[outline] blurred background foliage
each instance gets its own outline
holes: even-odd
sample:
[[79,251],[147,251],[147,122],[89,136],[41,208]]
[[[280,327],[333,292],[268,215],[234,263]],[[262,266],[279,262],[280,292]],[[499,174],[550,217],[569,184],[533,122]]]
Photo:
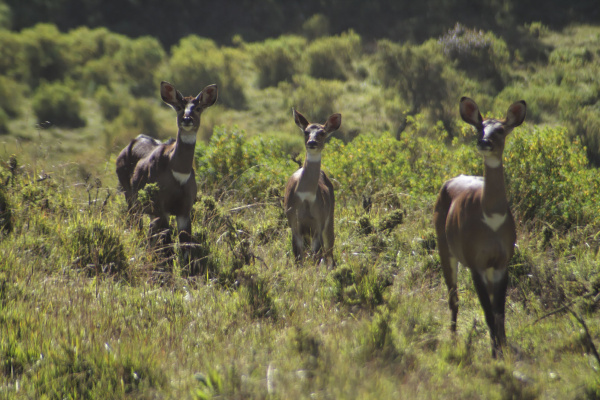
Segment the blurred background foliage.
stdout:
[[0,134],[23,141],[33,141],[41,122],[50,134],[86,136],[90,154],[103,148],[105,156],[113,154],[140,131],[164,139],[174,134],[173,117],[157,96],[160,80],[171,81],[184,95],[195,95],[211,82],[219,85],[219,102],[203,118],[200,136],[208,142],[215,126],[270,138],[278,137],[287,153],[303,151],[289,112],[293,106],[318,123],[334,112],[342,112],[345,122],[335,136],[347,143],[361,134],[380,135],[388,131],[397,141],[419,120],[418,137],[440,131],[440,139],[447,145],[460,136],[462,123],[457,118],[457,101],[463,94],[476,99],[482,110],[502,110],[518,98],[528,101],[528,123],[564,127],[566,136],[584,146],[589,165],[600,166],[600,83],[600,28],[585,23],[597,21],[600,11],[597,2],[581,0],[566,4],[521,4],[511,0],[500,2],[490,0],[475,4],[463,0],[412,2],[366,2],[308,1],[303,3],[227,1],[216,4],[148,1],[141,5],[133,1],[30,1],[0,0]]

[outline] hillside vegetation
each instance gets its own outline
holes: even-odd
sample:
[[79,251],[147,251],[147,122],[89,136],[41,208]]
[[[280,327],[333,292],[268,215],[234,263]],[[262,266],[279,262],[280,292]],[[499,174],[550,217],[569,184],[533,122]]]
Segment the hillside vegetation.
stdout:
[[[198,35],[187,35],[168,48],[152,36],[133,38],[102,28],[77,28],[63,33],[53,24],[40,24],[18,31],[0,32],[0,398],[225,398],[244,399],[363,398],[600,399],[600,271],[598,267],[600,243],[600,177],[596,167],[600,162],[600,27],[578,24],[556,31],[541,23],[521,24],[511,37],[458,24],[430,39],[414,42],[367,38],[350,29],[334,36],[319,31],[315,21],[299,35],[288,34],[252,42],[239,35],[228,46]],[[436,194],[444,180],[461,173],[481,175],[484,165],[474,146],[472,129],[458,119],[458,99],[464,95],[474,98],[487,116],[502,118],[511,102],[524,99],[529,107],[526,123],[508,136],[504,163],[510,203],[518,226],[517,251],[511,262],[506,324],[509,348],[503,360],[491,359],[487,327],[468,271],[459,268],[460,306],[457,335],[450,335],[450,316],[431,219]],[[147,245],[147,219],[128,221],[125,200],[118,191],[113,162],[119,150],[141,131],[165,140],[176,132],[174,112],[161,104],[158,92],[160,80],[172,81],[185,95],[196,94],[209,83],[219,84],[219,102],[204,113],[195,155],[199,190],[193,213],[193,262],[185,264],[177,249],[169,260]],[[343,113],[342,127],[324,148],[323,167],[336,184],[336,267],[293,263],[289,231],[281,203],[284,185],[304,155],[301,134],[292,121],[292,106],[314,121],[323,122],[333,112]]]

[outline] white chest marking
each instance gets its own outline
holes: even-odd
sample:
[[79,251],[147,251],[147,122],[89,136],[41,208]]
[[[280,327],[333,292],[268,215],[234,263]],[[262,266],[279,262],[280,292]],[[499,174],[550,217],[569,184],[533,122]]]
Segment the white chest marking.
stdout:
[[498,168],[501,164],[501,159],[497,157],[493,156],[486,156],[488,157],[484,157],[484,163],[490,168]]
[[483,222],[495,232],[503,225],[506,220],[506,214],[507,213],[503,214],[494,213],[490,216],[484,213],[483,216]]
[[196,142],[196,132],[190,133],[191,134],[186,134],[182,132],[180,135],[181,139],[182,142],[186,144],[195,144]]
[[173,177],[182,185],[184,185],[189,179],[191,175],[191,173],[182,173],[172,170]]
[[316,193],[312,192],[296,192],[296,196],[300,199],[301,202],[307,201],[311,204],[315,201],[316,197]]

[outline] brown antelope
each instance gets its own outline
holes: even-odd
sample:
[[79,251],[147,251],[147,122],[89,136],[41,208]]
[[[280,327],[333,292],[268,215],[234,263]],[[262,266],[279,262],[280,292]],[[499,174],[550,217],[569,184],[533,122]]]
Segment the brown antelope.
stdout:
[[445,280],[449,293],[449,307],[452,313],[451,330],[456,331],[458,309],[457,276],[458,262],[470,269],[472,277],[490,332],[493,358],[498,353],[502,356],[502,347],[506,345],[505,326],[505,303],[508,280],[508,264],[513,254],[516,240],[516,231],[514,219],[509,208],[504,180],[502,159],[506,136],[516,127],[522,124],[526,115],[526,101],[515,102],[509,107],[505,120],[483,119],[475,102],[471,98],[463,97],[460,102],[460,115],[464,121],[474,126],[477,131],[477,147],[484,159],[484,177],[467,176],[461,175],[445,182],[442,187],[435,205],[434,220],[440,257]]
[[[333,266],[334,226],[334,205],[335,201],[333,185],[321,167],[321,155],[326,139],[341,126],[341,114],[332,114],[324,125],[309,123],[307,119],[294,109],[293,114],[295,122],[304,134],[306,156],[303,167],[297,170],[288,181],[284,201],[284,208],[292,234],[292,248],[296,261],[302,261],[304,257],[304,237],[308,236],[312,239],[311,248],[317,259],[322,258],[326,263],[329,258]],[[318,253],[322,253],[320,258]]]
[[216,102],[218,89],[216,85],[208,85],[195,97],[185,97],[169,82],[161,82],[160,92],[163,101],[176,111],[178,132],[176,139],[163,143],[145,135],[140,135],[134,139],[121,151],[116,161],[116,172],[131,213],[135,210],[138,191],[150,183],[155,183],[159,186],[149,205],[140,210],[153,218],[150,224],[150,238],[161,236],[163,240],[169,228],[169,215],[175,215],[180,243],[191,243],[191,210],[196,198],[197,188],[193,166],[194,150],[202,112]]

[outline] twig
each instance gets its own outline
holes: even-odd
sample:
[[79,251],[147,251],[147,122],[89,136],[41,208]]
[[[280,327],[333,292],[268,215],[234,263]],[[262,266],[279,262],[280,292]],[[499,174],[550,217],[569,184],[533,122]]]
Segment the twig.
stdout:
[[[575,300],[571,300],[569,303],[562,306],[540,317],[531,324],[534,325],[544,319],[551,316],[564,311],[568,311],[570,310],[570,306],[574,303],[576,299]],[[594,298],[594,303],[597,303],[600,299],[600,293],[588,293],[579,297],[582,298],[590,298],[588,297],[596,296],[595,300]]]
[[583,327],[591,349],[593,354],[595,357],[598,363],[600,364],[600,356],[589,332],[587,325],[582,317],[577,313],[570,308],[568,308],[569,311],[577,320]]

